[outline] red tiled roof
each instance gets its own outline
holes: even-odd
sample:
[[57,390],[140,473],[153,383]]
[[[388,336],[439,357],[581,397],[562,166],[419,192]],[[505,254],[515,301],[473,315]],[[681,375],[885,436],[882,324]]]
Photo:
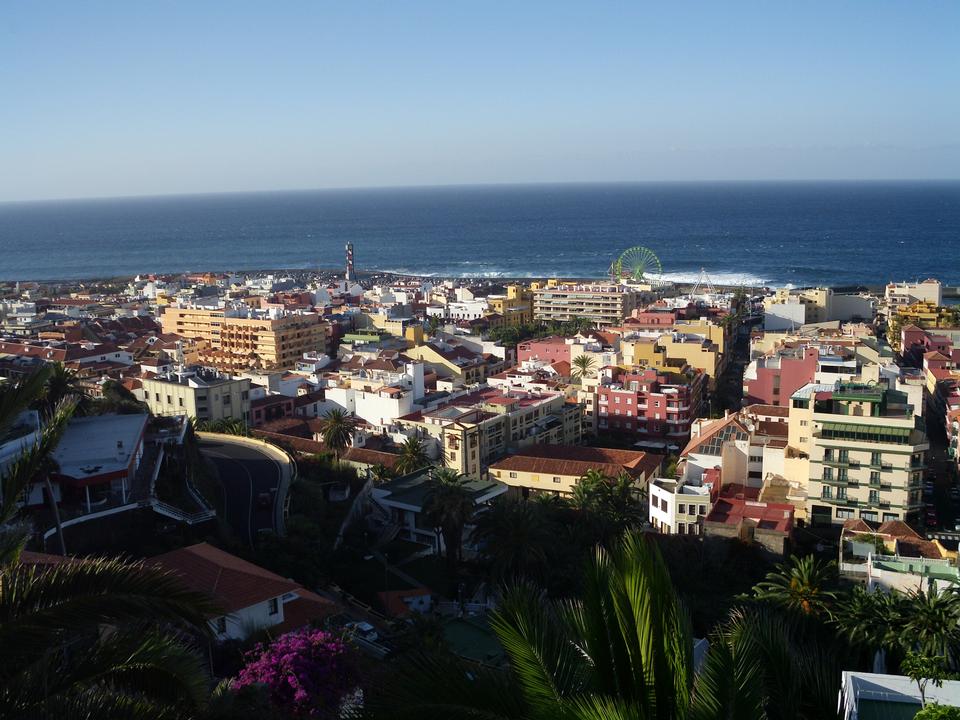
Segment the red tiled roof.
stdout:
[[151,558],[148,562],[177,574],[187,587],[212,597],[225,612],[235,612],[290,592],[300,590],[299,585],[267,570],[205,543],[199,543]]
[[277,634],[282,634],[311,624],[337,613],[340,609],[336,603],[315,593],[302,589],[298,589],[296,599],[285,602],[283,606],[284,622],[274,626],[271,630]]
[[597,470],[609,477],[615,477],[624,472],[634,477],[648,478],[663,463],[663,456],[639,451],[607,449],[609,448],[553,445],[532,445],[491,465],[491,469],[510,471],[529,472],[580,477],[592,469]]

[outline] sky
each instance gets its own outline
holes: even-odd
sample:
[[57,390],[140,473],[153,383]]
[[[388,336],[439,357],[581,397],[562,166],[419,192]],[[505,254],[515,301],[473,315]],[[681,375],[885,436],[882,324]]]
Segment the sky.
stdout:
[[6,0],[0,4],[0,201],[35,199],[308,188],[530,182],[801,179],[935,179],[960,177],[960,3],[949,0],[823,0],[614,2],[410,0],[128,2]]

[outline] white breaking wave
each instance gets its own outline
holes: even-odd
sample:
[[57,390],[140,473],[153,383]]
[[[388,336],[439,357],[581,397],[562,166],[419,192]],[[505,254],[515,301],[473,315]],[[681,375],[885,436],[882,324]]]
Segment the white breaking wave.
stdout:
[[[465,272],[462,267],[454,269],[424,272],[409,268],[381,268],[376,271],[401,275],[412,275],[420,277],[435,277],[464,279],[469,278],[497,279],[502,278],[543,278],[548,277],[569,278],[602,279],[607,277],[607,273],[575,273],[544,269],[538,271],[494,269]],[[772,285],[772,281],[750,273],[722,272],[711,272],[707,269],[707,276],[714,285],[723,286],[732,286],[763,287]],[[701,272],[666,272],[661,275],[651,275],[650,278],[685,284],[695,284],[701,278]]]

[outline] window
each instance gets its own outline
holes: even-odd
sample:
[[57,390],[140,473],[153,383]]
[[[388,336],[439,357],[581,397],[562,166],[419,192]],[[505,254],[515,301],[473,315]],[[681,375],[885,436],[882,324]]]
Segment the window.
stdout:
[[561,483],[562,480],[560,476],[554,476],[553,478],[553,482],[556,483]]
[[832,488],[829,486],[823,486],[822,489],[821,498],[828,499],[832,498]]
[[836,511],[836,515],[837,519],[848,519],[852,518],[854,514],[852,510],[848,509],[842,509],[838,508]]
[[832,461],[834,456],[832,448],[826,448],[824,451],[824,460],[827,461]]
[[702,505],[698,506],[698,514],[702,516],[706,516],[706,505]]
[[184,401],[183,397],[178,397],[178,405],[181,407],[185,406],[184,405]]
[[515,472],[510,472],[509,475],[509,477],[514,479],[518,477],[517,473]]
[[870,471],[870,484],[880,485],[880,471]]
[[226,633],[226,617],[222,616],[217,618],[215,622],[216,626],[216,633],[221,635]]
[[837,487],[837,499],[841,500],[845,500],[847,497],[847,489],[844,487]]
[[159,402],[160,400],[160,395],[157,391],[157,393],[155,393],[155,401]]
[[620,402],[620,398],[619,396],[615,396],[615,404],[619,404]]
[[172,404],[172,399],[171,395],[166,395],[166,404]]
[[871,453],[871,465],[877,466],[881,465],[882,461],[882,453],[875,451]]
[[878,517],[877,513],[873,511],[861,511],[860,516],[862,519],[872,521],[877,521]]
[[878,504],[880,501],[879,491],[875,490],[869,490],[869,502],[872,504]]
[[269,615],[277,615],[279,612],[279,602],[277,598],[271,598],[268,603],[269,611]]
[[845,463],[849,461],[849,451],[845,449],[841,449],[839,452],[839,461]]
[[678,514],[686,514],[686,505],[682,503],[678,505]]
[[800,436],[802,437],[799,437],[799,442],[802,443],[806,443],[808,440],[808,438],[804,436]]
[[848,482],[848,472],[847,468],[838,468],[838,480],[841,482]]
[[884,522],[888,521],[892,521],[899,520],[899,516],[894,513],[883,513],[883,520]]
[[833,472],[833,468],[825,467],[823,470],[822,479],[825,481],[832,481],[834,477]]
[[808,426],[809,422],[806,420],[800,420],[800,423],[799,423],[801,427],[805,427]]
[[226,393],[223,397],[223,405],[229,405],[231,402],[231,395]]
[[683,523],[678,523],[677,528],[678,534],[686,534],[686,525]]

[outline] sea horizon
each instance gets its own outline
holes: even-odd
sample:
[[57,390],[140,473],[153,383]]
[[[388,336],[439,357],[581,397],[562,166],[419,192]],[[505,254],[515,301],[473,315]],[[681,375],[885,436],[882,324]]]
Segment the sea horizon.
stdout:
[[0,204],[0,280],[62,281],[197,271],[306,271],[341,267],[345,242],[355,244],[358,269],[417,276],[488,279],[552,277],[601,279],[617,254],[634,245],[647,246],[661,259],[664,279],[693,283],[703,267],[715,284],[752,286],[881,285],[889,281],[935,277],[947,284],[960,284],[960,268],[936,263],[930,249],[943,249],[948,257],[960,250],[960,180],[868,180],[670,181],[525,183],[286,190],[15,201]]

